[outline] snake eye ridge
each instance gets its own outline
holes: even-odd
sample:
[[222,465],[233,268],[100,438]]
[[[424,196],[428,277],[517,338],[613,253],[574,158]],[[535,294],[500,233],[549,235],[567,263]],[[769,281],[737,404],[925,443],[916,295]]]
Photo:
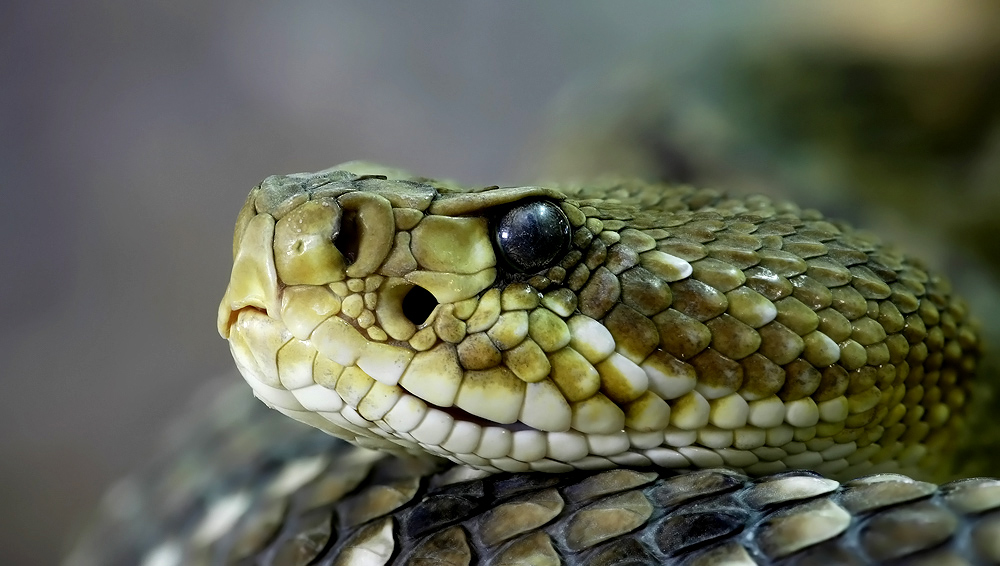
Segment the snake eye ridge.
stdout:
[[508,266],[520,273],[530,273],[539,271],[548,267],[557,261],[568,248],[570,241],[570,225],[565,213],[555,204],[544,199],[514,206],[504,212],[495,223],[493,235],[498,252]]

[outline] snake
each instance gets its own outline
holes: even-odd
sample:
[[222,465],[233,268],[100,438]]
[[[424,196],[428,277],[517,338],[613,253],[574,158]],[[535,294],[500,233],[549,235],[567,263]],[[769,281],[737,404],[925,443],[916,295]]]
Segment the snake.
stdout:
[[871,234],[793,204],[761,196],[735,198],[714,190],[622,179],[574,185],[466,187],[364,162],[349,162],[320,172],[269,176],[252,190],[236,220],[231,277],[217,315],[218,327],[257,403],[241,389],[213,400],[208,421],[190,418],[181,456],[157,463],[145,479],[113,489],[117,522],[79,549],[67,564],[109,564],[540,565],[988,564],[1000,562],[1000,480],[981,478],[950,481],[957,439],[965,432],[981,346],[976,325],[946,279]]

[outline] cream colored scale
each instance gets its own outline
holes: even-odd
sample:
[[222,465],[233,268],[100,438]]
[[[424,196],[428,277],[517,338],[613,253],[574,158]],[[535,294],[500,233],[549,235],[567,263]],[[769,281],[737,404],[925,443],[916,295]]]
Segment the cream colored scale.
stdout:
[[[946,284],[896,252],[812,212],[760,198],[732,200],[708,191],[629,183],[591,189],[532,187],[459,191],[452,185],[410,178],[362,164],[347,164],[324,172],[266,179],[249,197],[236,226],[233,276],[219,312],[219,331],[228,338],[239,369],[262,401],[291,417],[365,447],[439,456],[486,471],[555,471],[655,464],[670,468],[734,467],[755,475],[805,467],[838,477],[901,469],[924,476],[931,474],[961,419],[978,343],[961,305],[950,298]],[[498,215],[540,201],[557,207],[569,234],[564,248],[543,268],[519,273],[505,256],[495,234]]]

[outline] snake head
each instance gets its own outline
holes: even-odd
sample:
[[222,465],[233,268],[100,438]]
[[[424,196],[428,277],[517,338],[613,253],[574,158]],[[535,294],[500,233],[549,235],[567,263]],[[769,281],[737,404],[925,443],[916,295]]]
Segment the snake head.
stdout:
[[269,177],[252,191],[238,218],[234,239],[234,267],[217,319],[240,370],[261,400],[287,415],[365,447],[441,456],[488,471],[557,471],[628,464],[694,468],[726,465],[759,474],[804,467],[843,477],[879,470],[930,469],[958,430],[979,344],[961,303],[952,299],[946,283],[891,249],[814,213],[758,197],[738,201],[713,192],[625,182],[596,188],[492,187],[471,190],[354,162],[317,173]]

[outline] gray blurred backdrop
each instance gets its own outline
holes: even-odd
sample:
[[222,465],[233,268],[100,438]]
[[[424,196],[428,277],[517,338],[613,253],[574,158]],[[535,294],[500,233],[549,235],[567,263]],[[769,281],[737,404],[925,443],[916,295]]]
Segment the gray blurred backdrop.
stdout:
[[[785,194],[886,233],[941,267],[959,272],[958,283],[988,317],[996,312],[997,225],[1000,142],[996,127],[997,9],[984,2],[845,3],[491,2],[79,2],[5,1],[0,8],[0,232],[0,564],[52,564],[110,482],[149,456],[163,428],[201,382],[230,370],[230,355],[213,322],[228,277],[233,220],[248,190],[267,174],[321,169],[351,159],[376,160],[428,175],[489,184],[620,171]],[[915,108],[896,122],[799,120],[799,111],[825,117],[827,108],[857,95],[863,108],[872,78],[853,79],[853,60],[875,61],[875,78],[889,76],[885,106]],[[906,130],[900,135],[866,146],[870,132]],[[803,48],[821,55],[818,63],[793,58]],[[957,254],[952,245],[979,242]],[[816,82],[796,78],[817,70]],[[899,150],[882,161],[881,148]]]

